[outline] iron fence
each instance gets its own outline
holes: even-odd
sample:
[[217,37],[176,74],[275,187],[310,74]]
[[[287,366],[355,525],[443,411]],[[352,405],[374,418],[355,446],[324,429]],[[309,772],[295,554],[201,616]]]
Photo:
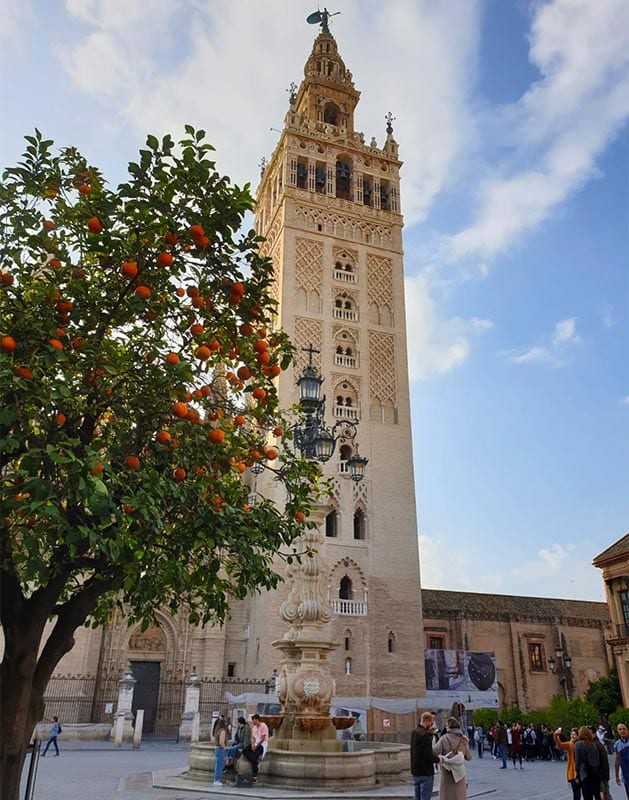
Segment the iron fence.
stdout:
[[81,723],[94,723],[111,721],[111,711],[107,711],[108,704],[115,711],[118,695],[118,677],[98,678],[94,676],[66,675],[58,675],[51,678],[44,694],[45,710],[46,717],[58,716],[62,723],[72,724]]

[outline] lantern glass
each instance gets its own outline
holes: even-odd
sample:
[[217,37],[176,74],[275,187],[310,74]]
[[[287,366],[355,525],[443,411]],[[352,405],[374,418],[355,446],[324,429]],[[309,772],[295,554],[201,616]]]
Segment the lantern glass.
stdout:
[[329,430],[322,426],[321,426],[318,431],[314,442],[315,454],[316,459],[323,462],[328,461],[334,452],[336,441],[333,435]]

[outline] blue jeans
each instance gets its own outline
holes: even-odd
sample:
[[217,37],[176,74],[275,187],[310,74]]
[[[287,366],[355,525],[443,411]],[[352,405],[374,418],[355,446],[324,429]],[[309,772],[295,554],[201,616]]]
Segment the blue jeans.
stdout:
[[502,761],[502,766],[506,768],[507,764],[506,763],[506,754],[505,745],[500,743],[497,747],[497,752],[498,756]]
[[414,800],[431,800],[434,780],[434,775],[429,776],[412,776],[414,785],[415,795]]
[[216,747],[215,752],[214,779],[214,781],[220,781],[221,775],[223,771],[225,759],[225,748]]

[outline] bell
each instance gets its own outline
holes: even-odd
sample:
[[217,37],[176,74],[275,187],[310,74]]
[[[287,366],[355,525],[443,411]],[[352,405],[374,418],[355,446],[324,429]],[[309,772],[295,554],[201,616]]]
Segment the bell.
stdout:
[[348,178],[350,174],[350,168],[346,163],[338,161],[337,164],[337,176],[341,178]]

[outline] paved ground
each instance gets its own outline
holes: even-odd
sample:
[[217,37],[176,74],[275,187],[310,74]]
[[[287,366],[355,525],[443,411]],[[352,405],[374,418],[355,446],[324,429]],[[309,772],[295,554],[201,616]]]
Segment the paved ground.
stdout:
[[[167,743],[145,744],[138,750],[113,748],[109,743],[68,743],[65,747],[60,738],[61,754],[57,759],[50,749],[45,759],[40,759],[33,800],[49,800],[56,797],[65,800],[217,800],[221,798],[254,798],[277,800],[340,797],[321,793],[266,790],[262,787],[213,789],[202,784],[188,785],[170,776],[187,766],[188,745]],[[499,770],[499,762],[487,757],[467,763],[468,799],[484,797],[497,800],[568,800],[573,795],[565,781],[565,762],[536,762],[524,765],[524,769]],[[405,787],[392,787],[380,790],[342,793],[341,800],[399,800],[408,800],[414,796],[411,784]],[[614,785],[611,792],[614,800],[624,798],[622,791]],[[170,783],[171,788],[154,788],[154,781]]]

